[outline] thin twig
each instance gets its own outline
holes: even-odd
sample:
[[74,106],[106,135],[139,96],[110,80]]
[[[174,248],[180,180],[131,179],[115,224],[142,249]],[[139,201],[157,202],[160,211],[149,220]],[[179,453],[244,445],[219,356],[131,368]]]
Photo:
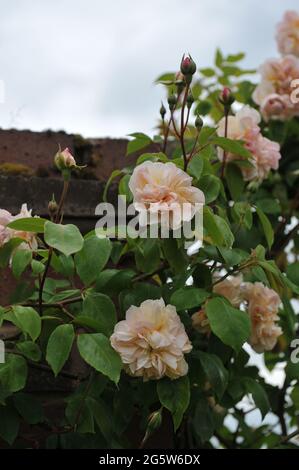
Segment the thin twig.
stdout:
[[[225,149],[223,152],[223,158],[221,170],[221,179],[223,179],[227,156],[227,152]],[[225,128],[224,137],[227,138],[228,132],[228,114],[229,114],[228,110],[225,110]]]

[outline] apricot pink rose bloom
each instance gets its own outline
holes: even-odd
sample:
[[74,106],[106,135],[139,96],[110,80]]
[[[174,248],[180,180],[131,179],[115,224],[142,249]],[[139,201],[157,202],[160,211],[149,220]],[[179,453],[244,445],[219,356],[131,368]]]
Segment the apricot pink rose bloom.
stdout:
[[147,161],[135,168],[129,182],[129,187],[133,195],[134,208],[140,213],[142,226],[151,223],[157,223],[166,224],[172,228],[177,228],[181,226],[182,222],[186,222],[191,220],[198,209],[198,205],[205,204],[205,197],[202,191],[192,185],[192,178],[185,172],[179,168],[172,162],[164,163]]
[[293,84],[295,80],[299,78],[299,58],[292,55],[287,55],[280,58],[267,60],[259,69],[261,75],[261,79],[252,96],[255,103],[259,105],[263,118],[267,121],[270,119],[278,119],[284,121],[289,119],[295,116],[299,116],[299,104],[292,99],[294,88]]
[[235,308],[239,307],[242,301],[241,285],[243,280],[242,274],[235,276],[231,276],[224,280],[216,284],[213,288],[213,292],[223,296],[230,301],[230,302]]
[[112,347],[119,353],[127,373],[136,377],[143,377],[144,381],[151,379],[160,379],[165,376],[175,379],[182,376],[186,375],[188,371],[188,366],[184,358],[184,354],[189,353],[192,347],[183,325],[173,305],[165,305],[163,299],[157,300],[153,300],[149,299],[141,303],[139,307],[131,306],[126,313],[126,319],[116,324],[114,331],[110,339]]
[[278,312],[281,301],[277,293],[260,282],[250,283],[248,282],[243,284],[243,292],[244,300],[247,301],[248,310],[251,320],[251,336],[249,342],[254,350],[259,353],[272,350],[277,342],[277,338],[282,334],[282,330],[276,323],[279,319]]
[[25,242],[20,244],[19,248],[28,248],[32,250],[36,250],[38,245],[37,246],[36,234],[32,232],[22,231],[12,229],[7,227],[8,224],[13,221],[18,219],[32,217],[31,210],[28,211],[27,204],[23,204],[19,213],[14,216],[4,209],[0,209],[0,247],[7,243],[10,239],[15,238],[21,238]]
[[0,209],[0,247],[1,247],[10,240],[12,231],[8,228],[6,226],[13,220],[13,216],[8,211],[4,209]]
[[[261,133],[259,125],[261,118],[259,112],[247,105],[246,105],[233,116],[228,116],[228,138],[236,140],[243,140],[246,148],[251,152],[252,156],[248,161],[247,166],[242,165],[241,170],[245,181],[257,180],[261,181],[267,177],[271,169],[278,170],[279,160],[281,157],[279,144],[264,137]],[[225,136],[225,121],[223,117],[219,122],[217,132],[219,136]],[[237,160],[245,160],[236,154],[228,153],[226,162]],[[222,162],[223,156],[223,150],[218,148],[218,157]]]
[[276,34],[276,38],[279,52],[283,55],[292,54],[299,57],[299,14],[295,11],[286,11],[282,20],[277,26]]
[[[232,305],[238,309],[243,299],[241,286],[243,281],[243,277],[241,274],[237,276],[230,276],[226,279],[214,285],[213,292],[224,297],[229,300]],[[193,328],[203,334],[209,335],[211,331],[209,320],[203,307],[198,311],[193,314],[191,318]]]

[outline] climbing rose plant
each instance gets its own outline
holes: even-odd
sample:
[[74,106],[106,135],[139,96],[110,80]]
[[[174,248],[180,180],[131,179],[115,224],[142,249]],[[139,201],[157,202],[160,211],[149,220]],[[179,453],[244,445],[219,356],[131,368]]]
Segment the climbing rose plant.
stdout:
[[[0,210],[0,263],[2,268],[10,268],[18,286],[11,296],[11,304],[0,306],[0,325],[14,327],[14,335],[5,340],[5,362],[0,365],[0,437],[8,445],[33,447],[32,432],[47,434],[43,445],[52,448],[120,448],[146,445],[168,427],[169,436],[178,448],[211,448],[296,447],[299,394],[299,366],[292,341],[298,337],[297,297],[299,293],[298,183],[299,105],[291,99],[292,80],[299,78],[298,14],[288,11],[276,31],[281,57],[266,62],[260,69],[261,79],[257,86],[248,79],[251,70],[243,70],[239,64],[245,54],[225,55],[217,49],[214,67],[198,68],[191,56],[183,56],[179,72],[162,74],[156,81],[166,88],[167,101],[161,106],[158,133],[152,138],[140,132],[132,134],[126,153],[142,152],[134,166],[124,165],[124,170],[114,170],[102,197],[109,200],[110,186],[118,182],[119,193],[134,203],[135,209],[157,214],[157,222],[162,226],[165,214],[169,215],[170,237],[111,239],[94,231],[82,235],[76,226],[63,224],[63,208],[72,172],[85,170],[77,166],[75,158],[68,149],[58,151],[54,159],[63,181],[61,196],[49,202],[49,220],[40,218],[23,204],[18,215],[12,215],[4,208]],[[50,372],[54,383],[62,379],[70,382],[70,392],[64,399],[63,414],[46,412],[48,404],[30,392],[30,378],[40,370]],[[187,250],[184,238],[176,238],[173,233],[183,222],[179,208],[188,202],[190,210],[184,221],[194,219],[197,204],[203,204],[203,239]],[[73,355],[79,356],[82,366],[77,374],[69,368]],[[275,385],[268,378],[279,369],[282,383]]]

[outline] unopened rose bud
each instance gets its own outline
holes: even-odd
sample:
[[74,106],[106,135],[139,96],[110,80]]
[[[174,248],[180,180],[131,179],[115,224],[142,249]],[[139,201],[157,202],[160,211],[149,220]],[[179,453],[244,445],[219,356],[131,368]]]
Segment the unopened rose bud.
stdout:
[[57,211],[58,207],[58,206],[54,198],[54,196],[50,202],[49,200],[48,206],[48,210],[50,214],[51,215],[55,215]]
[[229,87],[224,87],[219,96],[219,100],[224,106],[229,107],[232,105],[235,100],[235,98],[231,91]]
[[152,432],[160,427],[162,423],[162,409],[155,411],[149,415],[148,420],[147,432]]
[[198,115],[196,118],[195,122],[195,126],[198,131],[200,131],[201,130],[203,126],[203,122],[202,118]]
[[177,103],[177,97],[173,94],[168,97],[168,103],[170,111],[173,111]]
[[160,114],[163,121],[166,113],[166,108],[164,106],[163,101],[160,108]]
[[190,55],[186,57],[184,55],[181,62],[181,66],[180,69],[182,73],[184,76],[189,75],[193,75],[196,71],[196,65]]
[[192,93],[189,93],[189,94],[186,101],[187,105],[187,108],[190,109],[194,101],[194,97],[193,97]]
[[62,151],[58,151],[55,156],[54,159],[55,164],[57,168],[61,171],[68,170],[76,167],[76,162],[72,154],[71,153],[68,148],[66,148]]

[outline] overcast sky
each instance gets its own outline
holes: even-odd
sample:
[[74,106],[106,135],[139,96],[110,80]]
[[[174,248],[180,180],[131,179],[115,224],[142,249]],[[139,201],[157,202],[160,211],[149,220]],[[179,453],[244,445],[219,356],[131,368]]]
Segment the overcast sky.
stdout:
[[275,26],[286,9],[299,9],[297,0],[78,0],[1,0],[0,31],[0,79],[5,83],[5,102],[0,105],[0,126],[6,128],[13,127],[36,130],[52,129],[80,133],[86,136],[123,136],[136,130],[152,133],[163,90],[152,83],[160,73],[177,69],[183,52],[189,50],[199,67],[205,67],[212,63],[215,47],[220,46],[225,53],[247,52],[245,66],[255,67],[268,57],[277,55],[274,34]]

